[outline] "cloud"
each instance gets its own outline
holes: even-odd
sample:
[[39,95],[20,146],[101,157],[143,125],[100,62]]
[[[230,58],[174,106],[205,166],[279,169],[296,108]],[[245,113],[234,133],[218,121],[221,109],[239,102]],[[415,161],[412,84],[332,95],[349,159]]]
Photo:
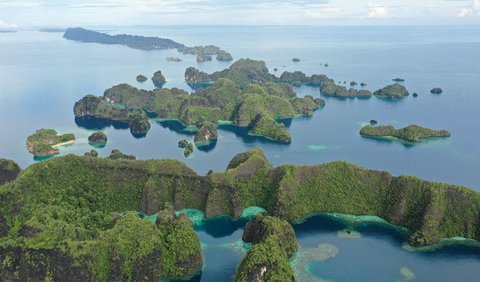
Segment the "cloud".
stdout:
[[463,17],[480,15],[480,0],[474,0],[470,7],[464,8],[463,8],[458,12],[456,16],[459,17]]
[[19,27],[15,24],[12,24],[5,22],[2,20],[0,20],[0,29],[15,29]]
[[379,5],[375,5],[370,2],[369,5],[369,11],[367,17],[367,18],[374,19],[381,19],[390,18],[391,16],[389,11],[387,7]]

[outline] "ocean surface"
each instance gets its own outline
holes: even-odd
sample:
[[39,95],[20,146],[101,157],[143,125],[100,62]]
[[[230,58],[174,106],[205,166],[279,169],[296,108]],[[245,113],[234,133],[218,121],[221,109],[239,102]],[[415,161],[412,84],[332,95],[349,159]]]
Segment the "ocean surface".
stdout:
[[[216,61],[197,63],[194,56],[180,54],[176,50],[160,51],[135,50],[124,46],[74,42],[63,39],[62,34],[33,31],[0,34],[0,157],[15,160],[24,168],[36,161],[25,147],[25,139],[38,128],[54,128],[60,133],[74,133],[77,137],[76,144],[59,148],[62,155],[70,153],[81,154],[91,149],[86,138],[98,127],[108,134],[108,146],[98,150],[101,156],[108,156],[111,150],[117,148],[140,159],[173,158],[181,160],[201,174],[206,174],[208,170],[223,171],[232,157],[251,148],[260,147],[274,166],[288,163],[299,164],[315,164],[338,160],[346,160],[371,169],[388,170],[395,175],[408,174],[431,180],[466,186],[480,191],[480,92],[478,84],[480,80],[480,27],[473,26],[401,27],[362,27],[262,26],[246,27],[178,26],[146,27],[100,27],[94,28],[112,34],[123,33],[166,37],[189,46],[214,44],[232,53],[234,59],[247,58],[264,60],[271,71],[278,67],[278,76],[284,71],[300,70],[309,75],[323,73],[338,81],[366,82],[368,89],[373,91],[392,83],[392,78],[401,77],[410,93],[417,92],[418,98],[410,96],[398,102],[376,99],[348,99],[326,98],[326,106],[310,118],[297,118],[287,123],[293,141],[289,146],[246,135],[245,131],[231,126],[222,126],[219,131],[219,139],[214,147],[203,151],[196,150],[187,160],[176,144],[181,138],[193,139],[193,134],[183,131],[179,123],[151,120],[152,127],[145,138],[135,139],[128,129],[74,121],[73,104],[87,94],[102,95],[104,90],[116,84],[128,83],[140,88],[154,89],[152,82],[138,83],[135,79],[137,74],[151,75],[160,69],[168,81],[163,87],[176,87],[192,91],[184,81],[184,70],[191,65],[209,73],[227,68],[231,63]],[[307,265],[297,264],[298,271],[307,273],[308,278],[340,281],[473,281],[480,277],[480,251],[462,247],[450,247],[431,253],[410,252],[402,248],[403,237],[390,229],[368,225],[357,227],[362,237],[355,239],[340,238],[336,232],[345,228],[342,223],[318,215],[295,227],[300,244],[307,249],[325,243],[336,245],[339,255],[324,261],[311,261]],[[206,265],[200,281],[229,281],[244,253],[239,245],[244,223],[225,224],[225,218],[209,221],[210,228],[197,230],[203,243]],[[452,137],[413,145],[399,142],[361,138],[358,130],[372,119],[399,127],[414,123],[425,127],[450,130]],[[310,95],[321,97],[318,88],[302,87],[295,89],[299,96]],[[441,87],[445,91],[440,95],[429,94],[433,87]],[[182,62],[166,62],[165,57],[180,57]],[[297,63],[291,62],[294,57],[302,59]]]

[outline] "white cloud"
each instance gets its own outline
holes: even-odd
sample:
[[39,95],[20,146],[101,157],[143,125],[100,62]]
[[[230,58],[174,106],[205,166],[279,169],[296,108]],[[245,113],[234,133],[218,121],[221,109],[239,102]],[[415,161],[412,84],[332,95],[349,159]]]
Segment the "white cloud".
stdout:
[[391,17],[390,13],[387,7],[378,5],[375,5],[371,3],[369,3],[369,10],[367,18],[374,19],[383,19]]
[[464,8],[463,8],[458,12],[456,16],[459,17],[464,17],[471,16],[480,15],[480,0],[474,0],[470,7]]
[[15,29],[19,27],[15,24],[12,24],[5,22],[2,20],[0,20],[0,29]]

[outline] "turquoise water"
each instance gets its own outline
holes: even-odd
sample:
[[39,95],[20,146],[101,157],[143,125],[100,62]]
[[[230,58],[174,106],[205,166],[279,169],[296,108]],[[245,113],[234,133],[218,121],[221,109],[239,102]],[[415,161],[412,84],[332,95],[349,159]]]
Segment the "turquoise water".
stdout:
[[[391,78],[402,77],[409,91],[420,93],[416,99],[411,96],[397,103],[374,98],[366,100],[325,98],[326,106],[311,118],[298,118],[286,123],[293,139],[289,146],[246,135],[246,131],[224,123],[220,128],[218,142],[201,151],[197,150],[186,160],[176,143],[181,139],[193,139],[193,134],[173,121],[152,121],[152,128],[144,138],[134,138],[125,126],[76,122],[73,115],[73,104],[87,93],[102,95],[104,90],[116,84],[127,82],[137,87],[153,89],[151,81],[140,84],[134,80],[139,73],[149,76],[161,69],[167,80],[166,87],[190,88],[183,81],[184,70],[191,65],[208,72],[224,69],[230,65],[225,62],[196,63],[194,56],[183,55],[175,51],[140,51],[121,46],[78,43],[62,39],[62,34],[27,31],[0,34],[0,157],[15,159],[23,168],[36,161],[25,148],[26,137],[41,127],[54,128],[61,133],[74,132],[78,139],[76,144],[61,148],[61,155],[69,153],[82,154],[90,149],[87,138],[95,128],[103,127],[109,138],[107,146],[97,149],[101,156],[107,156],[114,147],[141,159],[158,158],[174,158],[185,162],[202,175],[210,169],[222,172],[235,154],[259,146],[274,165],[287,163],[312,164],[342,159],[373,169],[389,170],[396,175],[409,174],[428,179],[467,186],[480,191],[480,149],[478,142],[480,135],[480,98],[477,83],[480,78],[480,27],[276,27],[169,27],[101,27],[112,32],[163,36],[190,45],[215,44],[231,52],[235,59],[246,57],[265,60],[270,69],[300,70],[308,74],[324,73],[338,81],[366,82],[371,91],[392,83]],[[361,237],[357,239],[339,238],[337,232],[347,227],[323,218],[313,218],[295,228],[301,244],[306,248],[313,249],[324,243],[335,245],[339,251],[335,257],[308,265],[307,273],[323,279],[338,281],[392,281],[410,279],[412,272],[418,281],[474,281],[480,273],[478,251],[462,247],[452,247],[428,254],[412,253],[402,249],[402,237],[386,228],[357,227]],[[203,244],[206,264],[201,281],[229,280],[242,256],[242,251],[238,247],[244,223],[230,223],[224,218],[213,221],[197,230]],[[413,123],[432,128],[450,130],[453,137],[415,145],[363,138],[358,134],[359,128],[372,119],[399,127]],[[319,90],[310,86],[295,89],[300,96],[309,94],[319,97]],[[429,89],[442,86],[444,93],[440,95],[429,94]],[[169,56],[183,58],[181,63],[164,61]],[[291,62],[294,56],[302,60],[298,63]]]

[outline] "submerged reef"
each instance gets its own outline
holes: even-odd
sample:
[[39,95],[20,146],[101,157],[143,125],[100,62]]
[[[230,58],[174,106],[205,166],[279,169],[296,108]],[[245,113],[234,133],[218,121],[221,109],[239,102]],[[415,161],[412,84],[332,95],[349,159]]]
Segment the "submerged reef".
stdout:
[[28,151],[32,154],[37,157],[44,157],[51,156],[61,153],[57,147],[58,146],[71,143],[75,141],[75,136],[72,134],[68,134],[58,135],[54,129],[39,129],[33,134],[28,137],[26,143]]
[[360,134],[365,137],[393,137],[405,140],[411,142],[418,142],[422,140],[422,139],[440,137],[450,137],[450,132],[446,130],[434,130],[416,125],[410,125],[404,128],[396,129],[392,126],[375,126],[367,125],[360,130]]

